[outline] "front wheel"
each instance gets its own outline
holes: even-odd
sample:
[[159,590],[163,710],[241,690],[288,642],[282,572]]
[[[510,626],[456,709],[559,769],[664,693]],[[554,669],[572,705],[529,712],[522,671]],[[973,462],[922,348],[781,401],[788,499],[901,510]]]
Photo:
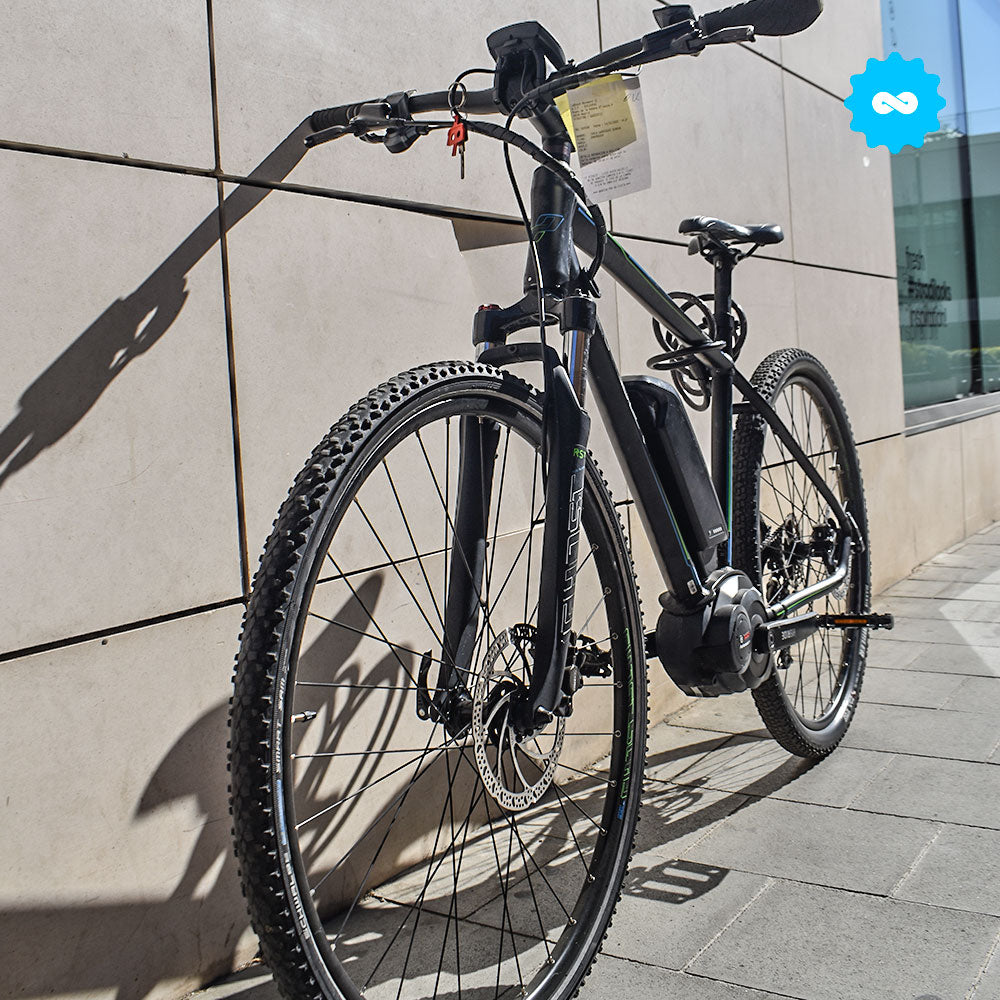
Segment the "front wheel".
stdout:
[[253,926],[282,993],[289,998],[531,997],[569,1000],[590,968],[616,905],[634,840],[645,746],[646,694],[642,623],[629,553],[615,508],[597,467],[587,459],[572,633],[583,685],[573,696],[572,712],[528,736],[513,729],[508,704],[530,684],[545,510],[540,396],[522,380],[482,365],[457,361],[418,368],[390,380],[352,408],[317,447],[282,507],[255,578],[237,661],[230,762],[236,847]]
[[[830,554],[840,536],[828,504],[761,417],[745,412],[738,418],[734,438],[733,562],[736,567],[747,573],[770,605],[830,575]],[[776,412],[858,527],[865,548],[854,552],[846,582],[836,591],[797,609],[794,613],[859,614],[869,611],[870,575],[867,522],[859,459],[843,403],[829,373],[815,357],[797,348],[774,352],[760,364],[751,381]],[[774,654],[774,673],[753,693],[759,713],[770,733],[786,749],[799,756],[817,758],[829,754],[844,737],[857,706],[866,660],[867,628],[822,629],[797,645]]]

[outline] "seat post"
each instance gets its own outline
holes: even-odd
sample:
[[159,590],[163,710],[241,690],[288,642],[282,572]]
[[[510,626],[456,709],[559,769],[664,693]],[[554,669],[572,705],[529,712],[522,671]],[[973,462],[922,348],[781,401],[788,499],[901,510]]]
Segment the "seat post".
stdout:
[[[711,456],[713,483],[723,510],[730,537],[724,547],[720,545],[719,564],[730,565],[732,560],[732,448],[733,378],[731,370],[716,369],[712,376]],[[710,255],[714,271],[714,310],[715,338],[725,342],[725,352],[732,355],[734,334],[732,311],[732,272],[738,260],[737,251],[729,247],[720,247]]]

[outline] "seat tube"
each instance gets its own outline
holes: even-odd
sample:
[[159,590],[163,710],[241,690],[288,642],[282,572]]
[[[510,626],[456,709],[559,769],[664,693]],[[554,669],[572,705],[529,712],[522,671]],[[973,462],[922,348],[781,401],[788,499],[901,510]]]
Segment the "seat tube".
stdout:
[[[731,369],[716,368],[712,375],[712,405],[711,440],[712,479],[718,496],[723,505],[729,537],[725,545],[725,564],[732,564],[733,459],[732,451],[733,431],[733,378]],[[732,273],[734,262],[727,253],[721,253],[714,257],[714,317],[716,337],[725,342],[725,352],[731,356],[734,336],[732,312]]]

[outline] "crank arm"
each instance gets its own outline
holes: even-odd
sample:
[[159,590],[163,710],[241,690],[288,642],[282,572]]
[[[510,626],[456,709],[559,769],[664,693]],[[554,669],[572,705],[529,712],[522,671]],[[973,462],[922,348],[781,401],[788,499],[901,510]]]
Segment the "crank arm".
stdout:
[[753,640],[754,651],[759,653],[774,652],[784,649],[803,641],[821,628],[863,628],[892,630],[894,623],[893,615],[876,613],[853,615],[822,615],[815,613],[807,613],[793,618],[769,622],[758,626],[754,633]]

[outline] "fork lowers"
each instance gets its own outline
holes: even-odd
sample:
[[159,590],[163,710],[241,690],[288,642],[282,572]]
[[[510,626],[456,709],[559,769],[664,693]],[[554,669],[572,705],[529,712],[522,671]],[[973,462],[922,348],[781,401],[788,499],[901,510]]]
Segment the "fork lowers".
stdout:
[[765,606],[760,593],[744,574],[730,569],[717,570],[707,581],[715,596],[711,602],[691,613],[667,593],[661,596],[662,611],[656,627],[656,653],[669,676],[686,695],[705,697],[741,692],[758,686],[769,675],[771,660],[767,649],[758,650],[753,643],[754,633],[765,623]]

